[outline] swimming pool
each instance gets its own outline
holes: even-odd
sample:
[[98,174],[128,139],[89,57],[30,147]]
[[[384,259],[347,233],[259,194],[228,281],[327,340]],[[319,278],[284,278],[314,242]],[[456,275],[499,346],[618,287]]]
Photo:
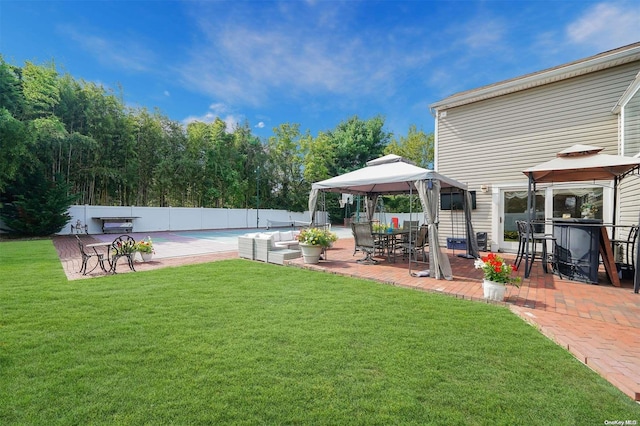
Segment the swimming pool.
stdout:
[[[292,228],[272,228],[268,230],[255,228],[238,229],[203,230],[183,231],[165,231],[141,233],[131,233],[130,235],[137,240],[142,240],[148,237],[152,239],[155,253],[153,257],[158,259],[176,257],[198,255],[237,250],[237,237],[249,233],[267,233],[279,230],[288,230]],[[351,229],[342,227],[335,227],[331,230],[336,233],[339,238],[352,238]],[[112,241],[118,236],[111,234],[98,234],[92,236],[104,242]]]

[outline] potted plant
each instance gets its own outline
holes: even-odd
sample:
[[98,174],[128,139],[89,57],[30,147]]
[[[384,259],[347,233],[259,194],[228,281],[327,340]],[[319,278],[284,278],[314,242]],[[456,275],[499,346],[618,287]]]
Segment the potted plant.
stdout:
[[393,224],[389,223],[390,224],[382,223],[373,223],[372,226],[372,231],[375,233],[382,233],[391,232],[393,229]]
[[146,237],[148,239],[136,242],[136,249],[140,254],[144,262],[150,261],[152,258],[155,252],[153,247],[153,243],[150,237]]
[[583,203],[581,207],[582,211],[582,217],[585,218],[594,218],[596,211],[597,213],[597,209],[594,204],[590,202],[585,202],[587,203]]
[[517,271],[515,265],[510,265],[506,263],[502,257],[490,252],[488,255],[476,260],[474,264],[476,269],[482,269],[484,273],[483,287],[484,297],[490,300],[503,301],[506,289],[506,285],[510,284],[519,287],[520,277],[511,276],[513,272]]
[[304,260],[305,263],[318,263],[323,249],[330,247],[333,242],[337,241],[337,235],[327,229],[314,227],[314,228],[303,229],[297,236]]

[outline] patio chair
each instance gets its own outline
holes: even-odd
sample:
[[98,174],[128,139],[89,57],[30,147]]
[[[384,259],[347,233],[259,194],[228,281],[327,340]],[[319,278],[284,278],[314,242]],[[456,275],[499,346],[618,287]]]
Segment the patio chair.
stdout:
[[404,256],[409,256],[410,261],[414,254],[416,261],[419,253],[422,253],[423,262],[426,262],[426,247],[428,243],[428,227],[425,225],[423,225],[414,233],[411,234],[416,236],[413,241],[409,241],[401,243],[400,246],[402,248]]
[[413,230],[417,230],[419,225],[419,221],[415,221],[405,220],[404,219],[402,228],[405,230],[409,230],[410,228],[413,232]]
[[612,239],[611,242],[614,246],[618,245],[620,246],[624,246],[623,257],[624,262],[620,262],[625,270],[630,270],[632,274],[636,267],[635,262],[634,250],[636,246],[636,242],[638,235],[639,225],[632,225],[630,228],[629,233],[626,239]]
[[[95,270],[99,266],[106,273],[106,269],[104,265],[104,255],[98,252],[95,247],[92,249],[93,253],[87,251],[84,244],[77,234],[76,236],[75,234],[82,258],[82,263],[80,271],[82,275],[86,275],[91,272]],[[89,271],[88,269],[91,258],[96,258],[96,264]]]
[[373,259],[373,255],[376,249],[376,244],[373,237],[372,230],[370,222],[351,223],[351,225],[355,243],[355,248],[354,253],[359,250],[365,252],[365,258],[356,261],[357,263],[368,264],[378,264],[377,260]]
[[131,270],[135,272],[134,261],[136,250],[136,243],[134,238],[128,235],[121,235],[114,240],[111,245],[111,251],[112,255],[111,260],[111,272],[115,275],[118,260],[122,257],[125,257]]
[[[529,268],[530,269],[536,257],[536,247],[537,243],[541,243],[541,254],[544,272],[547,273],[548,271],[547,263],[549,259],[547,257],[547,241],[551,241],[555,245],[556,238],[550,234],[546,234],[542,232],[535,232],[535,226],[531,225],[531,228],[527,221],[518,220],[516,223],[519,243],[518,250],[514,264],[518,269],[526,251],[526,241],[528,231],[532,247],[532,251]],[[554,271],[556,267],[556,257],[553,255],[551,260]],[[556,253],[555,247],[553,253]]]

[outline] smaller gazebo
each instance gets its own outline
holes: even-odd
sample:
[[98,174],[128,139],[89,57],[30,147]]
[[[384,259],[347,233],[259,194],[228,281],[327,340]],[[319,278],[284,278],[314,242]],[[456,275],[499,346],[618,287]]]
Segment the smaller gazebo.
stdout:
[[[640,172],[640,158],[606,154],[600,153],[604,148],[593,146],[577,144],[558,153],[556,158],[527,169],[522,172],[528,176],[528,220],[530,224],[533,220],[532,213],[535,208],[535,192],[537,183],[549,183],[576,182],[596,180],[612,180],[614,193],[613,206],[613,225],[616,225],[616,215],[618,195],[618,185],[623,178],[631,174]],[[525,277],[529,276],[530,243],[531,235],[527,235],[525,262]],[[636,293],[640,284],[640,268],[636,268],[634,289]],[[640,258],[640,252],[635,255]]]

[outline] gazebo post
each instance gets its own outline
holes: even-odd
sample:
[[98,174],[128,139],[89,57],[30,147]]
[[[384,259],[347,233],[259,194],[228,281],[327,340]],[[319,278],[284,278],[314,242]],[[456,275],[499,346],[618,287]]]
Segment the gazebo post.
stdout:
[[525,278],[529,278],[532,265],[530,261],[529,251],[530,247],[532,224],[532,210],[536,211],[535,210],[535,191],[536,185],[532,175],[529,175],[528,184],[527,212],[527,230],[525,240]]
[[614,176],[614,178],[613,183],[614,181],[613,190],[613,201],[612,224],[612,235],[611,239],[615,239],[616,237],[616,228],[615,226],[617,221],[616,220],[617,204],[618,190],[618,186],[620,178],[618,176]]
[[[640,239],[636,239],[635,256],[636,256],[635,260],[634,283],[634,293],[638,293],[640,289]],[[639,213],[638,223],[640,223],[640,215]]]

